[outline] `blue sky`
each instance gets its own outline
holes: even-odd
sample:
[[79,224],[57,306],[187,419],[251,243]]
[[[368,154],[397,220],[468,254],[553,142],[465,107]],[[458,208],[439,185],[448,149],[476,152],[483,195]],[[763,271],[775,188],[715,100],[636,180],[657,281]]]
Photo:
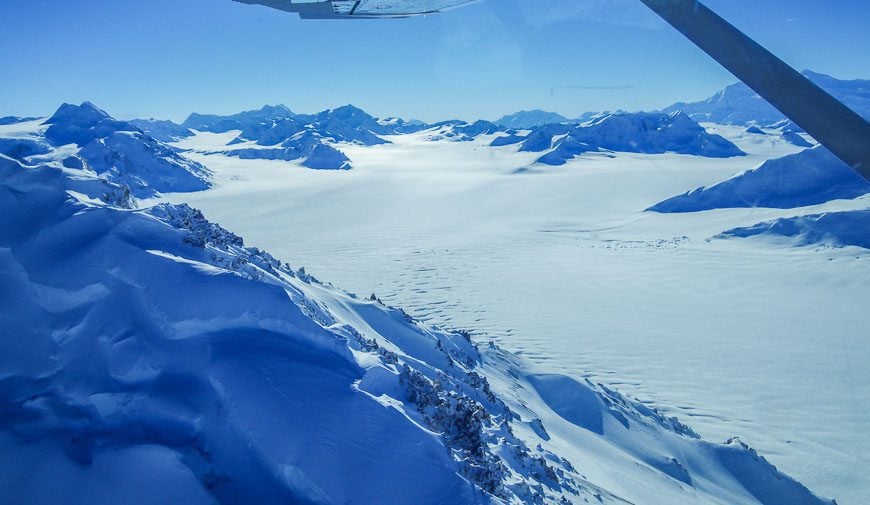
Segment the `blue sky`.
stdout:
[[[542,108],[574,116],[586,111],[655,109],[680,100],[702,99],[735,79],[635,0],[491,0],[439,15],[402,20],[302,21],[291,14],[225,0],[152,0],[135,2],[112,0],[3,0],[0,5],[0,115],[46,115],[62,102],[92,101],[119,118],[148,117],[183,119],[190,111],[228,113],[271,103],[283,103],[297,111],[308,113],[352,102],[378,116],[397,115],[427,120],[493,118],[519,109]],[[870,12],[864,0],[707,0],[708,5],[799,69],[807,68],[845,78],[870,78]]]

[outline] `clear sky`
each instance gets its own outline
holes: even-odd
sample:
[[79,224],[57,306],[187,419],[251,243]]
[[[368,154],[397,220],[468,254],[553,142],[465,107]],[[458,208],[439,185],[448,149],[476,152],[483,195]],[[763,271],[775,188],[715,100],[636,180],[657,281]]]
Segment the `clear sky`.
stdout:
[[[148,117],[183,119],[190,111],[228,113],[280,102],[299,112],[312,112],[352,102],[378,116],[396,115],[424,120],[493,118],[520,109],[543,108],[574,117],[586,111],[657,109],[676,101],[702,99],[735,79],[635,0],[491,0],[439,15],[401,20],[302,21],[292,14],[226,0],[1,0],[0,11],[0,115],[47,115],[62,102],[92,101],[119,118]],[[866,0],[707,0],[708,5],[799,69],[808,68],[843,78],[870,78],[870,9]]]

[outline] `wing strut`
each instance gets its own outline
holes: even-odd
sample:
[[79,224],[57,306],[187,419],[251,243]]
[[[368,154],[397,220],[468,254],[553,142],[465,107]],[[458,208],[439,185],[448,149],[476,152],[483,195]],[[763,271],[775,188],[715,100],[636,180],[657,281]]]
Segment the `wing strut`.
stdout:
[[646,5],[771,104],[865,178],[870,181],[870,123],[836,99],[697,0],[640,0]]

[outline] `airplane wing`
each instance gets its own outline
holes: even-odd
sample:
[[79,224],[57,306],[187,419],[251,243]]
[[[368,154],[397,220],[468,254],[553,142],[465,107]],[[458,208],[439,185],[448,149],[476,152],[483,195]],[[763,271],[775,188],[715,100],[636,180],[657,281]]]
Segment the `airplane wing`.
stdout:
[[241,3],[262,5],[272,8],[296,13],[303,19],[397,18],[428,14],[440,12],[471,3],[478,0],[234,0]]

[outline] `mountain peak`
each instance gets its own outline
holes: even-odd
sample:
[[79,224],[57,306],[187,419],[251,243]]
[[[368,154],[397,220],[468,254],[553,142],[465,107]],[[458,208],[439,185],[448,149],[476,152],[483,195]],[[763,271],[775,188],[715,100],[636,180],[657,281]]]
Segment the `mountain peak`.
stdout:
[[495,123],[508,128],[527,129],[551,123],[561,123],[569,120],[558,113],[546,111],[539,109],[533,109],[531,110],[521,110],[512,114],[506,115],[495,121]]
[[329,111],[329,115],[334,117],[341,118],[359,117],[360,118],[374,118],[372,116],[360,108],[350,104],[347,104]]
[[76,105],[68,103],[63,103],[57,110],[44,124],[54,124],[62,122],[73,122],[82,126],[90,126],[102,120],[111,118],[108,113],[88,101],[83,101],[80,105]]
[[138,128],[128,122],[116,120],[107,113],[90,102],[86,101],[79,105],[64,103],[57,110],[44,124],[50,125],[44,135],[53,145],[76,144],[83,146],[96,138],[105,137],[117,131],[139,132]]
[[259,112],[267,115],[282,116],[290,116],[294,115],[293,111],[288,107],[282,104],[272,105],[267,104],[260,108],[257,112]]
[[235,114],[229,115],[191,113],[181,125],[186,128],[217,133],[222,133],[236,129],[244,129],[245,124],[264,122],[269,122],[279,119],[296,116],[287,106],[280,105],[264,105],[259,109],[243,111]]

